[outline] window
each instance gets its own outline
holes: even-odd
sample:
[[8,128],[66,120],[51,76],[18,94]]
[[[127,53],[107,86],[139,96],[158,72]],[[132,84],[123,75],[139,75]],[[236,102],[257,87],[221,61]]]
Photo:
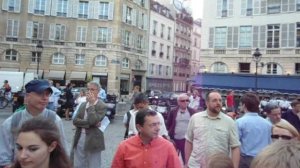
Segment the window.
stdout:
[[40,61],[41,57],[41,53],[39,52],[32,52],[32,63],[36,63]]
[[[3,6],[3,8],[5,11],[7,8],[7,11],[14,12],[20,12],[20,5],[21,1],[19,0],[6,0],[7,2],[7,6]],[[4,5],[5,2],[3,2],[3,5]]]
[[168,60],[170,57],[170,46],[167,46],[167,56],[166,56]]
[[132,24],[132,8],[131,8],[127,6],[126,9],[126,18],[125,22],[129,24]]
[[164,44],[160,44],[160,51],[159,55],[162,59],[163,55],[163,50]]
[[281,9],[281,0],[268,0],[267,6],[268,14],[271,14],[280,13]]
[[218,0],[217,3],[217,16],[220,17],[225,17],[232,16],[233,14],[233,0]]
[[151,63],[150,65],[150,69],[149,70],[151,75],[155,74],[154,73],[155,64]]
[[128,58],[124,58],[122,61],[122,68],[124,68],[128,69],[129,67],[129,59]]
[[13,37],[17,38],[18,37],[19,29],[19,22],[18,20],[14,20],[8,19],[7,22],[7,27],[6,36],[9,37]]
[[225,48],[226,44],[226,38],[227,28],[225,27],[216,27],[215,30],[215,41],[214,39],[215,45],[214,43],[215,47],[216,48]]
[[163,24],[161,24],[161,32],[160,37],[163,38],[164,38],[164,29],[165,25]]
[[252,42],[252,27],[250,26],[241,26],[240,28],[239,43],[239,47],[242,48],[251,48],[252,44],[251,46]]
[[156,56],[156,42],[154,41],[152,41],[152,54],[150,55],[155,56]]
[[76,41],[79,42],[85,42],[86,41],[87,31],[87,27],[78,26],[77,28],[76,37]]
[[280,25],[278,24],[274,25],[268,25],[267,28],[268,26],[267,35],[267,48],[279,48],[280,32]]
[[140,70],[142,67],[142,61],[141,60],[137,60],[135,64],[135,68],[138,70]]
[[18,54],[16,50],[10,49],[8,50],[6,50],[5,60],[8,61],[17,61],[17,56]]
[[295,63],[295,74],[298,74],[299,76],[300,72],[300,63]]
[[241,15],[246,16],[252,16],[253,14],[253,0],[242,0],[241,7]]
[[131,37],[129,36],[131,36],[131,32],[129,31],[125,31],[125,45],[130,46],[130,41]]
[[298,22],[296,28],[297,29],[296,32],[296,41],[297,39],[296,43],[296,47],[300,47],[300,22]]
[[297,0],[296,5],[296,10],[299,11],[300,11],[300,0]]
[[109,5],[109,3],[107,2],[100,2],[100,7],[99,11],[100,9],[99,14],[99,19],[108,19]]
[[143,37],[142,35],[138,35],[137,40],[137,47],[138,49],[142,49]]
[[46,0],[35,0],[35,5],[34,12],[35,14],[39,14],[44,15],[45,14]]
[[159,65],[158,68],[158,75],[162,75],[162,65]]
[[267,63],[267,74],[277,74],[277,64],[273,63],[269,63],[268,65]]
[[84,65],[85,63],[85,55],[83,54],[76,54],[75,57],[75,64],[78,65]]
[[61,16],[65,17],[67,16],[68,4],[68,0],[57,0],[57,16]]
[[166,66],[166,76],[169,76],[170,72],[170,67],[168,66]]
[[88,2],[84,1],[79,1],[79,7],[78,18],[87,18],[88,16]]
[[167,40],[171,40],[171,27],[168,27],[168,35]]
[[145,27],[145,14],[143,13],[141,13],[139,17],[140,17],[139,22],[140,27],[139,25],[139,27],[142,29],[146,28]]
[[239,72],[242,73],[250,73],[250,63],[239,63]]
[[212,67],[211,71],[217,73],[227,73],[228,70],[226,64],[222,62],[217,62],[213,64]]
[[43,23],[33,22],[29,21],[28,23],[27,21],[27,25],[26,36],[27,38],[42,39],[43,37],[44,24]]
[[65,25],[57,24],[51,24],[50,27],[50,40],[54,40],[58,41],[65,40],[66,25],[65,27]]
[[64,64],[65,62],[65,56],[64,55],[60,53],[57,53],[53,55],[52,60],[52,64]]
[[98,37],[97,41],[99,42],[103,42],[104,43],[108,41],[108,28],[104,27],[99,27],[98,30]]
[[103,55],[100,55],[96,57],[95,60],[95,66],[100,66],[104,67],[107,66],[107,57]]
[[153,35],[156,35],[157,23],[157,21],[153,20]]

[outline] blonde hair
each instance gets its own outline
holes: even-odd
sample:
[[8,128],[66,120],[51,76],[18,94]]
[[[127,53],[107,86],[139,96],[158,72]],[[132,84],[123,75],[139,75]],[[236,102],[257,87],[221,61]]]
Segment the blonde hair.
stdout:
[[277,123],[273,126],[273,130],[275,127],[287,130],[293,135],[293,138],[296,137],[300,136],[299,135],[299,134],[296,128],[292,125],[286,121],[286,122],[281,121]]
[[229,156],[224,153],[216,153],[218,154],[214,154],[209,157],[208,164],[208,168],[234,168],[232,160],[229,157]]
[[295,168],[300,167],[300,141],[296,140],[278,140],[265,148],[262,152],[258,154],[254,160],[252,162],[250,168]]

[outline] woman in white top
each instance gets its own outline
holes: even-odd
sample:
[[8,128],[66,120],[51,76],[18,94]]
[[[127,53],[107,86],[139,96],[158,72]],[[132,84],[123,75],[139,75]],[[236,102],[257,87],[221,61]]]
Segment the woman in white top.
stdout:
[[72,114],[72,118],[73,120],[76,115],[78,110],[79,105],[84,102],[86,102],[86,89],[81,89],[80,92],[79,96],[77,97],[75,101],[76,107],[76,108],[73,115]]

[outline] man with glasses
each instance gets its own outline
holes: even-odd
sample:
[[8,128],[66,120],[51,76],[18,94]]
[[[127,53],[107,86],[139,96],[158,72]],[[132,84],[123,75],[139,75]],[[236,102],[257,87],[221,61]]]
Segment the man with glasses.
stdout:
[[74,118],[73,123],[76,128],[72,149],[71,158],[74,159],[74,168],[96,168],[101,167],[101,152],[105,149],[104,136],[103,132],[99,128],[102,120],[105,116],[107,106],[102,100],[98,99],[98,94],[101,87],[99,83],[93,81],[88,83],[87,88],[86,102],[81,103],[78,108],[76,114]]
[[66,140],[64,132],[63,124],[61,118],[53,111],[45,108],[47,107],[49,100],[49,98],[53,92],[47,80],[33,80],[25,85],[26,92],[25,99],[26,108],[16,113],[15,113],[4,121],[1,126],[0,131],[0,167],[9,168],[14,159],[16,130],[26,121],[34,117],[40,117],[47,118],[52,121],[56,123],[56,124],[59,129],[61,137],[61,141],[66,148]]
[[174,141],[175,144],[177,149],[181,154],[182,159],[185,164],[184,150],[185,142],[185,136],[190,118],[196,111],[188,106],[189,102],[189,97],[184,93],[185,94],[180,94],[177,99],[177,102],[178,106],[174,109],[170,111],[167,120],[167,124],[166,124],[168,132],[169,132],[170,139]]

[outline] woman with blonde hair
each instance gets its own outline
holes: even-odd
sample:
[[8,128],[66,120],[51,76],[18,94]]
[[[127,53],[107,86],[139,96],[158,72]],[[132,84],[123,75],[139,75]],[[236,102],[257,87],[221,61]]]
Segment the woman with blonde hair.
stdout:
[[299,134],[295,127],[290,124],[287,122],[279,122],[274,125],[273,126],[272,133],[271,137],[273,141],[275,141],[279,139],[289,140],[291,139],[295,139],[299,137]]
[[279,140],[266,147],[262,152],[258,154],[251,164],[251,168],[299,168],[300,166],[300,141],[295,139],[287,141],[285,140]]

